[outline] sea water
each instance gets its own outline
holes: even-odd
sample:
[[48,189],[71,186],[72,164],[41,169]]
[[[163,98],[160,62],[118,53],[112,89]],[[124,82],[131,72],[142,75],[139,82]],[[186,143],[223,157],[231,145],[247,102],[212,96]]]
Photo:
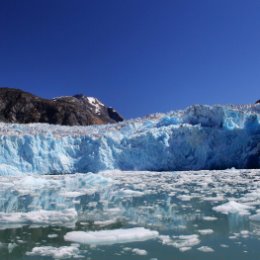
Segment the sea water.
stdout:
[[0,176],[0,260],[10,260],[73,259],[106,260],[122,259],[127,260],[137,259],[152,260],[224,260],[228,259],[245,260],[253,260],[260,259],[260,170],[239,170],[232,169],[217,171],[193,171],[173,172],[107,171],[94,174],[46,175]]

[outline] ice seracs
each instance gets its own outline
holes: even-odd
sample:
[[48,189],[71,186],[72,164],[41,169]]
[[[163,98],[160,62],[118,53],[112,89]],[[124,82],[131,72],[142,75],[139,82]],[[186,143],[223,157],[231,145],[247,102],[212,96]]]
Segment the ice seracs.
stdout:
[[[1,144],[0,155],[0,175],[35,174],[60,174],[80,172],[96,172],[115,169],[124,170],[139,170],[160,171],[183,170],[242,168],[260,168],[260,126],[259,121],[260,105],[240,106],[196,106],[190,107],[185,110],[172,112],[167,114],[157,114],[146,117],[115,124],[98,126],[76,127],[71,127],[40,124],[31,124],[25,125],[0,123],[0,140]],[[93,99],[89,99],[95,106],[96,110],[103,105]],[[187,195],[183,195],[182,199],[188,199]],[[214,201],[222,197],[213,197]]]

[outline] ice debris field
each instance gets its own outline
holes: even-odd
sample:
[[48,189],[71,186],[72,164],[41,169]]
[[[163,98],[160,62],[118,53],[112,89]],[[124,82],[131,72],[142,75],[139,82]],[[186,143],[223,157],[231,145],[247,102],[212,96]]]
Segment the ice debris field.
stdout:
[[78,126],[70,127],[41,124],[31,124],[25,125],[0,123],[0,175],[35,174],[55,174],[96,172],[113,169],[126,170],[142,170],[157,171],[188,170],[241,168],[259,168],[260,164],[260,127],[259,120],[260,105],[226,106],[210,106],[194,105],[185,110],[163,114],[157,114],[112,125],[82,127]]
[[235,259],[258,259],[259,255],[258,247],[260,236],[260,170],[238,170],[232,169],[216,171],[156,172],[137,172],[107,171],[96,174],[91,173],[68,175],[50,175],[2,176],[0,180],[0,259],[18,259],[36,259],[40,256],[50,259],[71,259],[75,258],[92,259],[131,259],[192,260],[225,259],[225,255]]

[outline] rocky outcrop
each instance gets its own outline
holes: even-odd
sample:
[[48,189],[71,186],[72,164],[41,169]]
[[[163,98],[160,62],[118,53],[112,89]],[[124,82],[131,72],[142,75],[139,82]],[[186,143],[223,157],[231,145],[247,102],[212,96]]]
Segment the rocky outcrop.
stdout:
[[60,97],[49,100],[38,97],[18,89],[4,88],[0,88],[0,121],[14,123],[46,123],[64,125],[83,125],[102,124],[118,122],[124,120],[113,108],[107,107],[96,98],[80,95]]

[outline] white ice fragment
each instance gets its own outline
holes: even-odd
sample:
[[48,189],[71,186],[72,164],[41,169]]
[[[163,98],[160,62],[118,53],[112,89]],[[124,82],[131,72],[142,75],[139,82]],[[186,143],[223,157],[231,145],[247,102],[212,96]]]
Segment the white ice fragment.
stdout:
[[142,227],[136,227],[138,228],[120,229],[111,230],[93,231],[86,232],[82,231],[76,231],[68,232],[64,237],[65,240],[84,244],[103,245],[107,245],[121,243],[126,243],[138,241],[144,241],[156,238],[159,236],[159,232],[150,230]]
[[218,218],[217,217],[209,216],[204,216],[202,219],[206,221],[216,221]]
[[59,247],[48,246],[34,247],[31,252],[26,252],[26,255],[31,256],[45,256],[52,257],[56,259],[62,259],[79,257],[80,250],[78,245],[72,244],[74,245],[69,246],[65,246]]
[[211,252],[215,252],[213,251],[215,250],[210,247],[206,246],[202,246],[198,248],[198,250],[206,253]]
[[198,230],[199,234],[204,235],[208,235],[213,233],[215,232],[211,229],[200,229],[202,230]]
[[240,236],[242,236],[244,238],[248,238],[250,234],[251,233],[247,230],[241,230],[240,232]]
[[77,213],[75,209],[66,209],[68,210],[54,211],[46,210],[42,210],[27,212],[22,212],[4,213],[0,213],[0,223],[9,225],[12,224],[23,224],[52,225],[67,225],[74,226],[75,223],[77,219]]
[[175,245],[177,248],[186,247],[192,247],[199,244],[200,242],[198,235],[194,234],[192,235],[182,235],[178,236],[176,243],[175,241]]
[[223,214],[227,214],[234,213],[241,215],[249,215],[250,213],[249,211],[254,208],[251,206],[250,206],[236,202],[237,201],[230,201],[226,203],[215,207],[213,207],[213,211],[214,210]]
[[191,247],[182,247],[178,249],[182,252],[188,251],[192,249]]
[[173,244],[173,240],[171,239],[169,235],[160,235],[159,238],[161,240],[162,244],[167,245],[172,245]]
[[146,255],[149,253],[147,251],[142,249],[135,248],[133,250],[132,248],[132,252],[135,254],[140,255]]
[[162,242],[162,244],[168,245],[177,248],[181,251],[185,251],[189,250],[194,246],[199,244],[200,243],[199,236],[196,234],[192,234],[194,235],[183,235],[171,237],[167,235],[163,235],[159,236],[159,238]]
[[223,201],[224,199],[224,197],[222,196],[217,196],[215,197],[206,197],[202,200],[207,201],[214,202]]
[[98,221],[94,221],[94,225],[97,225],[101,227],[107,226],[117,223],[118,219],[109,219],[111,220]]
[[124,246],[123,251],[130,251],[133,250],[129,247],[125,247]]
[[190,201],[192,197],[192,196],[184,194],[182,195],[177,196],[177,198],[183,201]]
[[225,244],[220,244],[220,247],[224,248],[228,248],[229,246]]
[[55,238],[59,236],[56,234],[48,234],[48,238]]

